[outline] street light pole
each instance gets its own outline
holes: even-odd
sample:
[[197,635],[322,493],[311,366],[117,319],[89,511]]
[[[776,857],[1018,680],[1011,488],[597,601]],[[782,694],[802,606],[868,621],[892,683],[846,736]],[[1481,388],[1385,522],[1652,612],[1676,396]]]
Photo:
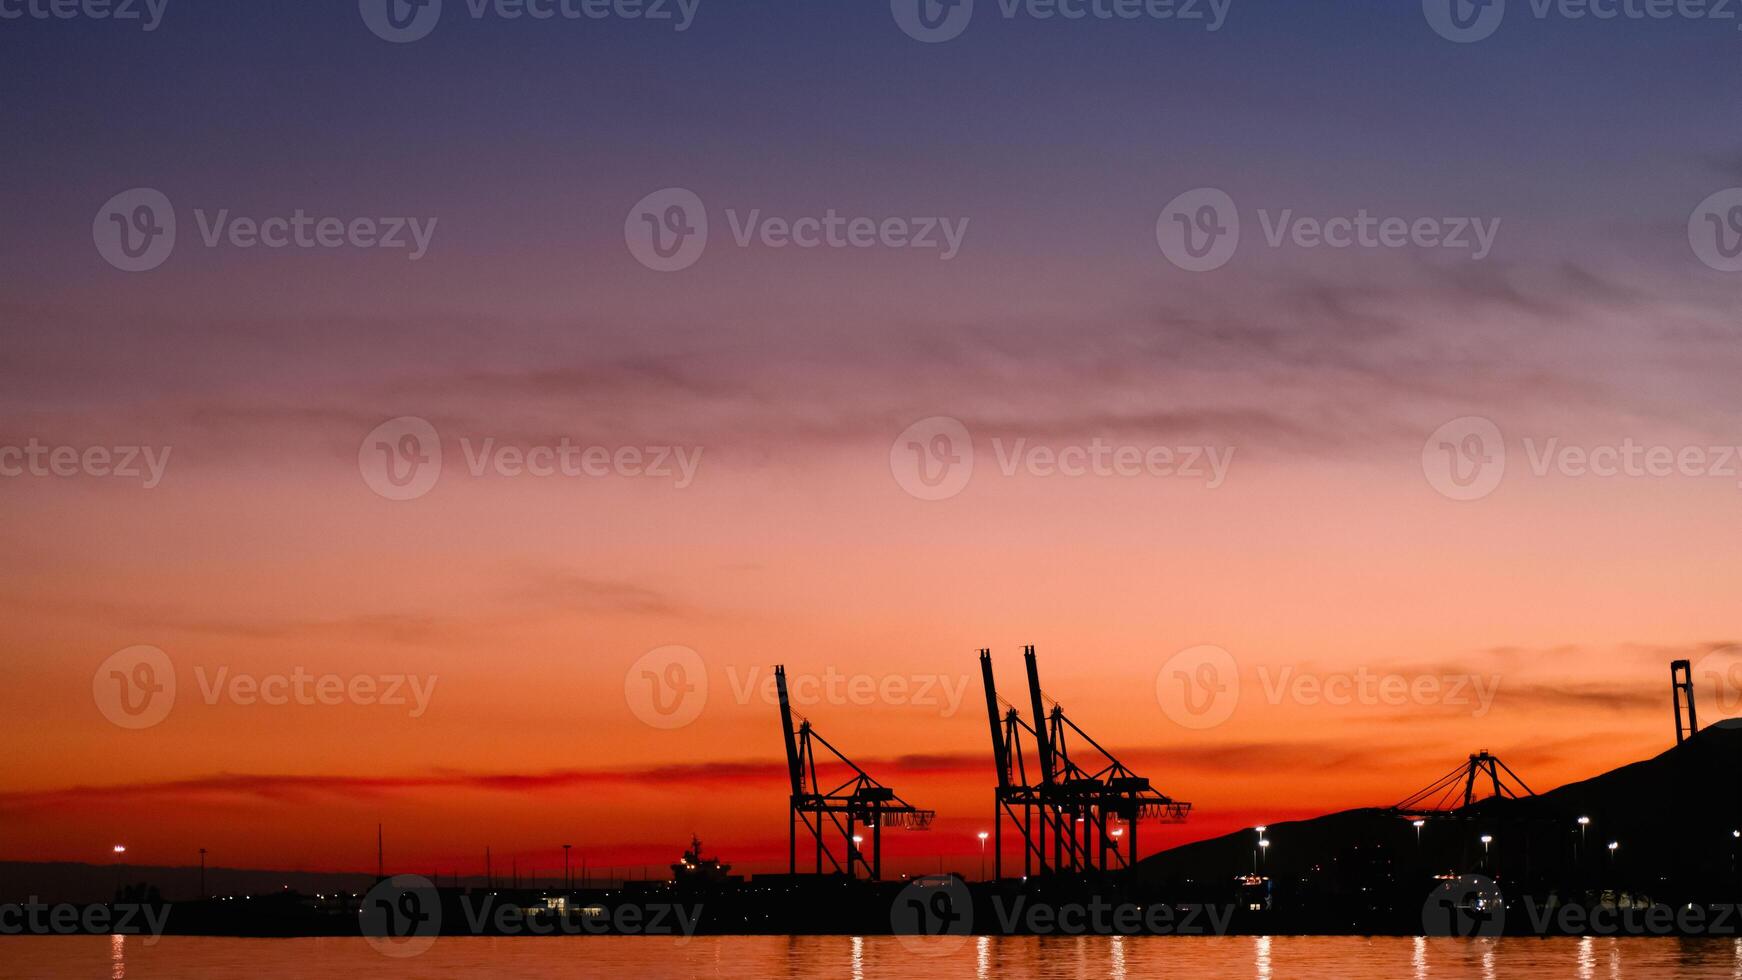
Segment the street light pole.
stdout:
[[985,872],[985,856],[986,846],[989,836],[988,832],[984,831],[977,832],[980,854],[980,880],[984,881],[986,877]]

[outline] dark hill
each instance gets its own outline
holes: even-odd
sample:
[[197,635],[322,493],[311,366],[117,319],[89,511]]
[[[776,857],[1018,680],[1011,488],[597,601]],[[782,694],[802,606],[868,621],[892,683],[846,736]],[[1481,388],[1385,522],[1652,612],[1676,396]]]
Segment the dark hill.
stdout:
[[[1271,843],[1263,857],[1264,887],[1274,907],[1335,907],[1346,911],[1350,922],[1365,921],[1364,906],[1393,906],[1400,915],[1419,909],[1419,898],[1440,874],[1483,874],[1498,880],[1509,895],[1638,895],[1669,903],[1733,901],[1742,887],[1738,861],[1742,826],[1742,720],[1717,724],[1656,757],[1523,799],[1490,798],[1455,812],[1430,818],[1418,834],[1408,818],[1385,808],[1358,809],[1269,826],[1265,835]],[[1236,877],[1254,872],[1257,833],[1249,830],[1166,850],[1139,863],[1136,876],[1145,886],[1177,894],[1226,895]],[[1581,833],[1578,817],[1590,818]],[[1493,838],[1486,850],[1480,838]]]

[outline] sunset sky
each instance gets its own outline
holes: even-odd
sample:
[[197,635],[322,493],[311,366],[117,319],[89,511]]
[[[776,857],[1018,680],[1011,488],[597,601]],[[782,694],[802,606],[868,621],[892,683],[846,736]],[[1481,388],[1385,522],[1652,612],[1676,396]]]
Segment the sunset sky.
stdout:
[[[506,20],[452,0],[428,38],[392,44],[373,35],[353,3],[170,4],[155,31],[107,21],[1,20],[0,447],[169,447],[159,484],[117,476],[0,476],[1,711],[18,747],[0,759],[0,860],[102,861],[117,841],[139,862],[335,870],[373,868],[375,823],[386,823],[391,867],[480,873],[484,850],[549,870],[568,841],[594,866],[667,865],[694,831],[744,872],[782,868],[787,838],[778,715],[761,693],[773,667],[937,694],[800,704],[822,734],[938,819],[931,832],[887,836],[894,871],[972,866],[994,783],[976,651],[992,647],[1002,687],[1021,708],[1021,645],[1037,645],[1047,694],[1165,793],[1195,804],[1190,823],[1145,831],[1146,848],[1339,808],[1396,803],[1479,749],[1495,751],[1538,791],[1661,751],[1672,742],[1668,661],[1731,665],[1742,483],[1737,414],[1739,276],[1700,261],[1689,215],[1741,179],[1735,22],[1542,19],[1518,0],[1493,38],[1462,45],[1436,35],[1416,3],[1236,0],[1218,31],[1171,21],[1038,20],[983,0],[961,37],[930,45],[904,35],[887,4],[701,3],[688,29],[619,20]],[[427,252],[206,246],[201,220],[287,216],[435,219]],[[946,220],[965,230],[959,250],[739,246],[733,221],[830,213]],[[1491,249],[1270,247],[1265,226],[1283,212],[1320,219],[1374,216],[1499,221]],[[477,447],[559,447],[683,449],[694,477],[470,474]],[[1181,269],[1156,244],[1163,208],[1194,188],[1219,188],[1239,204],[1240,251],[1215,271]],[[1188,475],[1067,476],[1000,461],[1027,448],[1214,449],[1228,464],[1220,484]],[[241,703],[211,684],[241,676],[411,677],[434,692],[426,705]],[[155,270],[119,271],[93,242],[106,200],[135,187],[159,190],[176,208],[175,252]],[[706,254],[680,272],[644,267],[624,241],[640,201],[667,187],[692,190],[709,211]],[[1497,488],[1476,500],[1450,500],[1423,462],[1443,425],[1471,417],[1492,421],[1508,454]],[[137,731],[112,723],[100,703],[110,655],[142,644],[165,652],[177,679],[173,710]],[[371,432],[409,416],[439,433],[443,470],[425,495],[394,501],[370,488]],[[942,416],[971,433],[975,470],[959,494],[922,500],[896,466],[910,424]],[[1188,728],[1165,708],[1169,657],[1206,644],[1237,664],[1238,703],[1220,724]],[[693,722],[660,728],[632,705],[645,654],[673,645],[696,651],[709,688]],[[1600,477],[1534,461],[1554,446],[1699,449],[1710,472]],[[1300,676],[1470,683],[1469,703],[1325,704],[1287,685]],[[1702,721],[1742,712],[1742,690],[1706,670]]]

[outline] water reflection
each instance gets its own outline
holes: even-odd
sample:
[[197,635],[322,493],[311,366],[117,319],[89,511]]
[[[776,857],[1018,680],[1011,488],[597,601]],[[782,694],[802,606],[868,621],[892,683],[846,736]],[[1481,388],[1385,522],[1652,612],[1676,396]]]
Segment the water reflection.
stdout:
[[625,976],[661,980],[724,977],[767,977],[785,980],[878,980],[891,977],[1043,978],[1047,980],[1189,976],[1290,980],[1295,977],[1333,977],[1343,980],[1457,980],[1464,978],[1575,978],[1579,980],[1655,980],[1668,977],[1742,978],[1742,942],[1735,939],[1622,938],[1497,939],[1346,937],[973,937],[916,952],[898,936],[698,937],[678,945],[645,937],[554,937],[499,940],[444,938],[428,951],[405,961],[388,961],[359,939],[244,940],[178,937],[142,942],[137,936],[27,937],[0,935],[0,976],[48,980],[160,976],[198,980],[260,975],[289,980],[365,975],[372,980],[444,980],[483,976]]

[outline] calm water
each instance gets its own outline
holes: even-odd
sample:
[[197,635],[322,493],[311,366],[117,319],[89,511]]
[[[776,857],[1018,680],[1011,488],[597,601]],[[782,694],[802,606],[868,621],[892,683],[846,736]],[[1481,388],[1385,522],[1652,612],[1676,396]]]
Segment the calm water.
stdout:
[[1218,980],[1308,978],[1399,980],[1537,977],[1580,980],[1608,978],[1742,978],[1742,941],[1730,939],[1631,939],[1187,938],[979,938],[928,940],[916,948],[897,938],[700,937],[681,944],[667,937],[444,938],[428,951],[407,959],[386,958],[360,939],[250,940],[169,937],[149,945],[137,937],[0,937],[0,977],[9,978],[323,978],[348,975],[375,978],[535,977],[573,976],[623,978],[736,977],[859,980],[866,978],[962,977],[1133,978],[1196,976]]

